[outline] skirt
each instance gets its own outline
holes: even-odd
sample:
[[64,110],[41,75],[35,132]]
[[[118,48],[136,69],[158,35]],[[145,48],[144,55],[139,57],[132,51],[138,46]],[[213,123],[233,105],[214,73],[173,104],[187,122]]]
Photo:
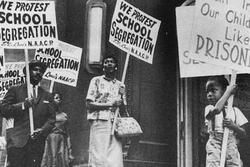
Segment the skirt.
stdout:
[[117,139],[114,135],[111,135],[112,122],[109,120],[94,120],[90,121],[90,130],[89,151],[89,162],[88,166],[91,167],[123,167],[123,162],[122,145],[121,140]]
[[49,134],[46,141],[44,153],[41,165],[41,167],[69,167],[69,155],[67,143],[67,136],[59,133],[52,133],[50,134]]

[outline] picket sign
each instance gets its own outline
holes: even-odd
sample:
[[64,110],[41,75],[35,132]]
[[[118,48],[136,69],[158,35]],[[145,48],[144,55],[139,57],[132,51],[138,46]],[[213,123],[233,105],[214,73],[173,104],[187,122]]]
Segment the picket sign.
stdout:
[[[27,88],[28,98],[31,98],[31,93],[32,91],[30,85],[30,76],[29,65],[28,61],[29,63],[28,56],[28,49],[24,49],[25,55],[25,60],[26,76]],[[30,127],[30,133],[33,134],[34,130],[34,124],[33,115],[33,111],[32,107],[29,107],[29,111]]]
[[[128,53],[127,52],[124,68],[123,70],[121,82],[124,83],[125,81],[126,74],[128,66],[130,54]],[[118,107],[115,112],[114,120],[113,123],[111,133],[111,135],[114,135],[115,128],[117,119],[119,112],[119,107]]]
[[[110,31],[109,42],[117,47],[127,53],[124,67],[121,82],[124,83],[126,75],[129,59],[130,56],[133,56],[137,58],[150,64],[153,64],[153,59],[154,51],[156,44],[158,33],[161,21],[145,13],[139,9],[130,4],[124,0],[117,0],[116,5],[112,19],[111,24],[112,29]],[[129,28],[129,27],[123,24],[124,20],[129,19],[139,26],[141,27],[139,33],[137,30]],[[135,13],[139,13],[149,19],[150,25],[143,23],[136,19],[137,15],[135,18]],[[123,40],[118,37],[117,32],[119,30],[121,30],[122,36],[126,38],[128,34],[129,34],[135,37],[134,42],[131,43],[131,40]],[[116,109],[115,113],[115,117],[110,135],[114,135],[116,120],[117,116],[119,112],[119,109]],[[146,42],[150,47],[150,49],[146,49],[144,46]],[[141,38],[142,42],[136,43],[139,41],[138,38]],[[140,32],[145,31],[147,35]]]
[[[229,133],[229,129],[227,128],[225,128],[224,131],[223,135],[223,139],[222,143],[221,152],[220,167],[224,167],[225,163],[226,154],[227,148],[228,137]],[[236,79],[237,75],[235,70],[232,70],[231,81],[230,80],[230,85],[234,85],[236,83]],[[228,111],[232,109],[233,105],[233,103],[234,95],[231,95],[228,100]]]
[[[7,167],[7,146],[5,146],[5,148],[1,148],[0,151],[0,167]],[[10,124],[10,119],[2,118],[2,127],[1,138],[2,136],[5,140],[6,142],[6,129],[9,128],[10,128],[11,124],[10,126],[11,122]],[[3,97],[1,95],[0,99],[1,101]],[[7,63],[5,63],[5,67],[7,67]],[[9,65],[8,68],[5,69],[5,70],[11,67]],[[20,64],[16,62],[15,62],[15,64]],[[18,70],[20,70],[19,68]],[[2,142],[1,144],[3,144]],[[4,53],[3,54],[4,56]]]

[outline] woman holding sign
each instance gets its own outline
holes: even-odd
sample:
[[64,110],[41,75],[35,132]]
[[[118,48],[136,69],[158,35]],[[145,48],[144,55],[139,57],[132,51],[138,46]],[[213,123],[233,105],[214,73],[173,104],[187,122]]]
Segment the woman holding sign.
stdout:
[[122,146],[121,140],[112,135],[111,134],[113,118],[114,118],[114,113],[117,107],[119,107],[121,111],[125,111],[126,100],[125,89],[125,85],[116,79],[115,76],[117,69],[117,62],[115,58],[111,56],[107,56],[109,57],[104,58],[102,63],[104,75],[95,77],[91,80],[88,91],[86,99],[87,114],[87,118],[90,123],[90,130],[89,153],[89,166],[94,167],[123,167]]

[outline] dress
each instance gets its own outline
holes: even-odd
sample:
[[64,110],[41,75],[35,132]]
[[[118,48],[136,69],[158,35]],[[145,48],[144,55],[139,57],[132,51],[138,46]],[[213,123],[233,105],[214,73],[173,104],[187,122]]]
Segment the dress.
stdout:
[[[213,120],[206,120],[205,122],[208,127],[209,137],[206,146],[207,157],[206,158],[206,167],[219,167],[220,161],[221,149],[223,138],[223,114],[222,112],[219,114],[215,115],[215,119]],[[239,167],[241,162],[240,157],[239,150],[238,152],[237,144],[236,135],[234,131],[230,130],[228,139],[227,150],[225,166],[228,167]],[[226,114],[227,112],[227,118],[229,118],[239,126],[241,126],[247,123],[248,121],[241,111],[238,108],[234,107],[233,110],[227,110],[227,108],[225,108]],[[205,112],[205,116],[212,110],[214,106],[210,105],[206,107]]]
[[[112,123],[114,115],[115,108],[111,108],[107,110],[95,111],[88,111],[87,118],[90,123],[90,130],[89,151],[89,167],[123,167],[122,146],[121,141],[111,134]],[[125,85],[116,79],[112,80],[107,80],[104,75],[102,76],[98,76],[93,78],[90,83],[86,99],[88,101],[103,103],[110,103],[116,99],[120,99],[122,95],[125,105],[126,103],[126,98],[125,94],[120,95],[119,90],[120,86],[125,88]]]
[[48,136],[46,140],[45,149],[42,162],[40,167],[69,167],[69,149],[70,147],[69,142],[69,138],[66,130],[66,126],[65,125],[68,119],[66,113],[62,112],[56,114],[56,120],[55,127],[52,131]]

